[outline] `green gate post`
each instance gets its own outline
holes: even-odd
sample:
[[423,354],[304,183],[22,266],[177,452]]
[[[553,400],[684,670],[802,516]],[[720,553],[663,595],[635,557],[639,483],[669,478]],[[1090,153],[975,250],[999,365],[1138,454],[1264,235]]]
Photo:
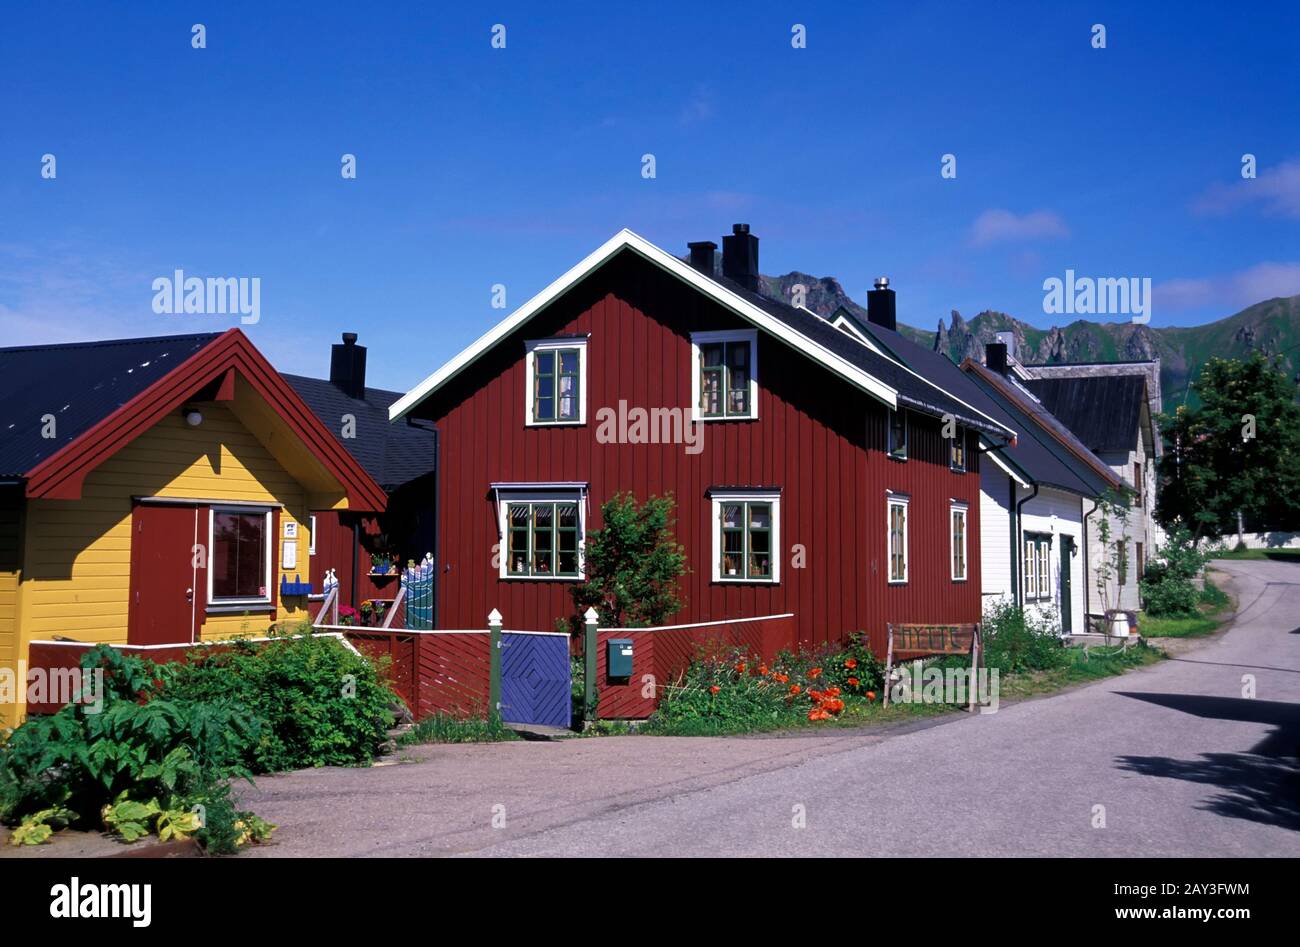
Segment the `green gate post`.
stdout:
[[494,608],[488,617],[490,653],[489,720],[500,719],[501,683],[501,645],[502,617],[499,611]]
[[595,723],[597,692],[597,627],[598,616],[594,608],[589,608],[584,615],[584,657],[585,661],[584,682],[584,722],[588,725]]

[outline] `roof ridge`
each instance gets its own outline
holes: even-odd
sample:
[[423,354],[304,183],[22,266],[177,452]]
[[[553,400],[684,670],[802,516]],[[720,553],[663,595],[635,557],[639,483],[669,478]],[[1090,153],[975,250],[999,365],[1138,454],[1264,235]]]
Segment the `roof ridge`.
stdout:
[[109,347],[136,344],[147,342],[176,341],[187,341],[203,339],[214,340],[224,333],[219,332],[171,335],[145,336],[126,339],[111,339],[61,343],[50,343],[16,346],[0,347],[0,353],[16,353],[34,351],[45,351],[80,348]]

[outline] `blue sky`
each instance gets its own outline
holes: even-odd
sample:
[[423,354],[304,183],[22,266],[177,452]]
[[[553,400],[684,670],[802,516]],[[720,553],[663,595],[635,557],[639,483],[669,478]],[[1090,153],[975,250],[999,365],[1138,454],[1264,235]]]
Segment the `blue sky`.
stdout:
[[[679,254],[690,240],[715,239],[742,220],[760,237],[762,270],[836,276],[860,302],[875,275],[891,276],[903,321],[930,329],[951,311],[1002,310],[1045,327],[1042,281],[1072,268],[1081,275],[1151,277],[1156,287],[1153,325],[1195,324],[1224,316],[1262,298],[1300,292],[1300,75],[1294,60],[1300,17],[1296,4],[1100,3],[954,4],[901,3],[587,4],[282,4],[139,3],[4,5],[0,23],[0,345],[227,329],[232,316],[154,314],[152,281],[181,267],[188,275],[261,277],[261,322],[245,329],[282,370],[324,375],[331,341],[350,328],[370,347],[371,383],[406,390],[505,315],[490,306],[492,284],[504,283],[511,310],[624,226]],[[1258,178],[1241,180],[1242,154],[1257,155]],[[357,155],[357,180],[340,177],[342,154]],[[942,154],[957,156],[957,178],[940,177]],[[206,25],[207,49],[191,48],[192,24]],[[1106,25],[1106,49],[1091,48],[1092,24]],[[506,49],[490,48],[494,23],[506,25]],[[794,23],[806,25],[807,49],[791,48]],[[58,177],[42,179],[41,159],[54,153]],[[656,178],[640,176],[644,153],[656,155]]]

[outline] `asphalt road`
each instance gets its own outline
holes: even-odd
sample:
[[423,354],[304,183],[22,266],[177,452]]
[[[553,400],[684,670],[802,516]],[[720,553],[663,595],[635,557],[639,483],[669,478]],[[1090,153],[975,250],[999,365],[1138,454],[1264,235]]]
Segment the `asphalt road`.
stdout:
[[[1249,856],[1300,854],[1300,565],[1264,561],[1222,562],[1241,610],[1228,633],[1158,665],[1055,696],[1001,707],[999,712],[882,734],[818,734],[773,738],[653,739],[635,737],[418,749],[417,761],[367,770],[319,770],[266,778],[239,794],[259,814],[281,825],[277,843],[250,855],[710,855],[884,855]],[[1242,696],[1245,675],[1253,675],[1254,697]]]

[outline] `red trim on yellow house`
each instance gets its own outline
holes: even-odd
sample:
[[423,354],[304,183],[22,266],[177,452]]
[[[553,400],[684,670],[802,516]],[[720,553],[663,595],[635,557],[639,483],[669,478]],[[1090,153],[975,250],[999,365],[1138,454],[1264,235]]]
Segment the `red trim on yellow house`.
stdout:
[[30,498],[80,499],[85,476],[206,386],[214,386],[217,400],[233,400],[235,373],[247,381],[343,487],[351,510],[364,512],[381,511],[386,507],[387,495],[347,450],[343,448],[309,407],[238,328],[232,328],[27,473],[26,495]]

